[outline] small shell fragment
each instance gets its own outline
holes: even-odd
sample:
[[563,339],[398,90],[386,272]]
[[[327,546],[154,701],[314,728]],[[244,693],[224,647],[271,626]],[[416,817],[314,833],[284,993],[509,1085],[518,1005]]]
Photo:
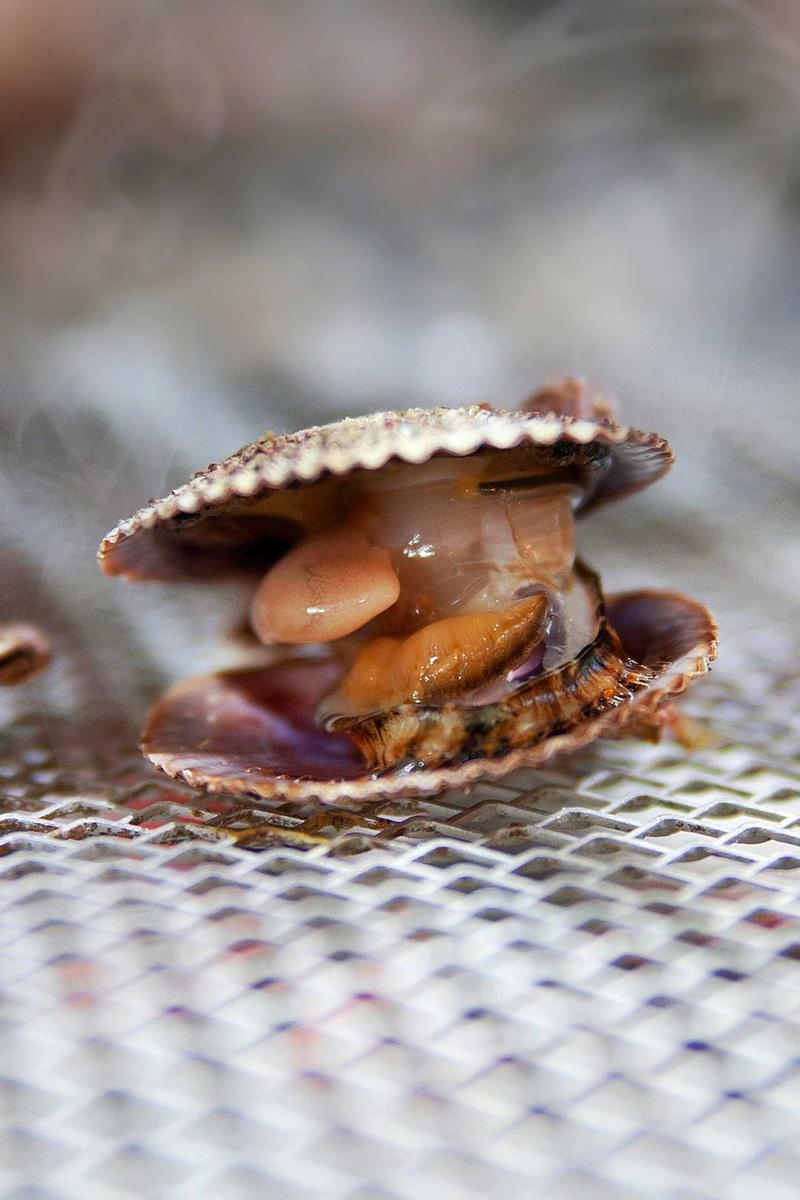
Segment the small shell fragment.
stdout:
[[23,623],[0,624],[0,686],[14,686],[25,682],[48,665],[52,657],[52,648],[49,640],[42,630],[35,626]]

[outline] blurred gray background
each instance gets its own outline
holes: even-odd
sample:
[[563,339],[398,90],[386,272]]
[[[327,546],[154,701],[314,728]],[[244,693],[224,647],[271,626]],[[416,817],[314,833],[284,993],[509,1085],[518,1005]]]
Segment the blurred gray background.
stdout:
[[207,588],[177,593],[105,581],[93,567],[95,544],[118,519],[268,428],[287,429],[376,408],[489,401],[512,406],[539,383],[567,373],[580,373],[618,398],[624,419],[669,436],[679,458],[673,474],[649,493],[589,521],[583,532],[583,553],[602,571],[608,588],[647,583],[690,589],[719,613],[725,640],[721,668],[738,672],[756,654],[787,668],[795,661],[800,573],[797,458],[800,267],[800,8],[794,0],[554,0],[550,3],[297,0],[130,3],[123,0],[7,0],[0,11],[0,616],[39,619],[54,632],[61,658],[53,672],[3,705],[114,711],[138,725],[147,700],[168,678],[225,658],[212,638],[232,603]]

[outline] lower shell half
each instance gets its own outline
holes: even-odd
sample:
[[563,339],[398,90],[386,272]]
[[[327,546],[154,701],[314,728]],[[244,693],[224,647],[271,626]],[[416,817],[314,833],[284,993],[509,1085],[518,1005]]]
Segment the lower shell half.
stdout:
[[491,738],[493,713],[480,713],[489,733],[476,724],[447,759],[432,767],[420,758],[406,758],[397,765],[375,771],[369,768],[361,751],[347,733],[322,730],[315,716],[320,699],[336,680],[336,664],[295,659],[268,667],[192,678],[174,687],[152,710],[144,735],[143,752],[169,775],[209,790],[256,797],[322,801],[371,800],[393,795],[429,795],[485,777],[498,778],[521,767],[542,765],[561,754],[579,749],[598,738],[640,734],[657,727],[670,702],[707,669],[715,651],[717,632],[706,608],[674,592],[639,591],[616,595],[607,601],[608,618],[617,633],[626,665],[625,671],[598,693],[591,690],[591,675],[577,683],[572,698],[580,703],[567,721],[560,715],[558,694],[535,705],[537,721],[521,722],[519,744],[496,744],[492,754],[482,748]]

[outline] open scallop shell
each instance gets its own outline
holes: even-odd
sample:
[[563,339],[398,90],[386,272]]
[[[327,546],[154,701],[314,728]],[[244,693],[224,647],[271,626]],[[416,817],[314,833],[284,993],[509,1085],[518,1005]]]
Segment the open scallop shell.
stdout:
[[[486,776],[498,777],[519,767],[538,765],[598,738],[657,723],[670,700],[707,669],[716,652],[716,628],[704,607],[675,593],[640,591],[607,599],[603,625],[618,653],[619,672],[611,681],[587,682],[578,671],[552,677],[557,710],[559,686],[572,688],[562,719],[555,719],[528,744],[487,738],[486,748],[470,744],[469,756],[428,765],[414,761],[370,771],[350,735],[322,730],[314,716],[318,701],[334,681],[332,664],[324,659],[292,654],[266,666],[191,679],[174,687],[153,709],[144,734],[143,752],[167,774],[206,789],[263,798],[316,799],[326,803],[367,800],[386,795],[430,794]],[[579,513],[640,490],[667,472],[674,458],[665,439],[612,422],[600,409],[581,416],[477,407],[378,413],[278,437],[270,434],[196,476],[162,500],[150,504],[105,537],[98,554],[105,572],[133,579],[204,580],[265,571],[296,539],[292,517],[331,481],[382,469],[391,463],[422,464],[433,458],[509,454],[517,467],[543,463],[568,467],[581,479]],[[601,689],[583,697],[584,687]]]

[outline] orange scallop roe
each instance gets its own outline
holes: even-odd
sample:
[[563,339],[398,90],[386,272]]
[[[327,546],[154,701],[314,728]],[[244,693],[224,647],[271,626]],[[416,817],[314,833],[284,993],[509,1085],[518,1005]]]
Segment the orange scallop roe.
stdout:
[[437,702],[478,686],[495,673],[515,664],[539,640],[547,610],[547,597],[540,593],[518,602],[501,611],[468,613],[434,622],[405,637],[382,636],[371,639],[359,652],[351,669],[340,686],[323,704],[324,716],[338,716],[373,712],[405,702],[422,703]]

